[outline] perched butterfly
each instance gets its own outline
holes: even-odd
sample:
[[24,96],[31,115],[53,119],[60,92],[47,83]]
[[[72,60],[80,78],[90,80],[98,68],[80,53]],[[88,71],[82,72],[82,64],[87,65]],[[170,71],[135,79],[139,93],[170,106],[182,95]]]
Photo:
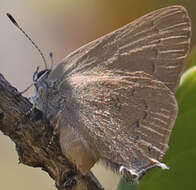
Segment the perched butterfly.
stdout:
[[[34,106],[41,110],[46,116],[50,120],[56,121],[56,126],[59,130],[61,148],[66,157],[85,175],[93,166],[97,161],[103,161],[114,170],[120,171],[125,175],[137,180],[148,170],[154,167],[169,168],[164,164],[161,161],[168,147],[168,143],[171,132],[177,116],[178,107],[174,94],[184,67],[189,50],[191,35],[191,24],[187,11],[181,6],[170,6],[150,13],[121,28],[83,46],[66,57],[53,69],[48,69],[38,72],[38,69],[34,74],[33,79],[36,91],[34,98]],[[11,20],[17,25],[14,19],[8,14]]]

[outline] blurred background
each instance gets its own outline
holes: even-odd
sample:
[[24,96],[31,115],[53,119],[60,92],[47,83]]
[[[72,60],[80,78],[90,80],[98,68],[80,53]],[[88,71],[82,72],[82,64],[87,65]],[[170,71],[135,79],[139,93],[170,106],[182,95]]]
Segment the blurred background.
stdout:
[[[195,44],[196,40],[196,29],[196,1],[194,0],[122,0],[54,0],[0,0],[0,23],[1,27],[0,34],[0,71],[6,78],[13,85],[20,91],[29,85],[32,81],[32,75],[36,67],[41,65],[43,69],[43,63],[37,51],[13,24],[9,20],[5,14],[8,12],[12,14],[17,21],[43,51],[49,63],[48,54],[51,50],[54,54],[54,59],[56,64],[70,52],[90,41],[110,32],[153,10],[175,4],[182,5],[186,7],[192,20],[193,29],[192,48]],[[55,190],[54,183],[47,174],[39,169],[31,168],[18,163],[18,158],[15,151],[15,147],[8,137],[0,134],[0,169],[1,189],[12,190],[10,189],[20,190],[33,189],[40,190],[44,189],[51,190]],[[95,174],[103,185],[106,190],[115,190],[120,178],[116,175],[98,165],[93,168]],[[24,95],[29,96],[34,92],[31,90]]]

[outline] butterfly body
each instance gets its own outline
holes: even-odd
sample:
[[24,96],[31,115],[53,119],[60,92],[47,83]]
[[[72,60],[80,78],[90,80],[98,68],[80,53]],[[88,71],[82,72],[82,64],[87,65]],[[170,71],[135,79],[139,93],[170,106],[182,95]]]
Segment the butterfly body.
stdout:
[[84,46],[69,55],[51,71],[41,77],[41,74],[36,81],[36,95],[34,99],[36,107],[42,111],[50,120],[56,120],[56,126],[59,128],[60,140],[62,151],[76,166],[80,170],[82,174],[86,174],[97,161],[101,160],[107,163],[111,168],[121,171],[125,169],[133,176],[137,178],[141,177],[148,169],[155,167],[167,168],[161,161],[168,147],[169,137],[177,115],[178,107],[175,98],[174,93],[185,64],[189,49],[191,32],[190,20],[185,9],[180,6],[172,6],[152,12],[121,28]]

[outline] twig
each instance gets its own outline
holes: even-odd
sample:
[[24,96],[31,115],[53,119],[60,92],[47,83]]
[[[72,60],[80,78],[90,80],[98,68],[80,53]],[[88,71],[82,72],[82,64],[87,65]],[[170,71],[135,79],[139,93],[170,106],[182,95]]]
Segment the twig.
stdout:
[[12,87],[0,73],[0,129],[5,135],[9,136],[16,145],[16,149],[18,153],[19,158],[19,162],[33,167],[40,167],[49,174],[49,176],[55,180],[55,183],[58,190],[103,190],[103,189],[93,174],[90,171],[87,176],[82,176],[62,153],[59,143],[59,137],[53,133],[53,127],[50,123],[43,115],[39,110],[34,110],[31,112],[29,112],[32,106],[28,99],[20,95],[16,88]]

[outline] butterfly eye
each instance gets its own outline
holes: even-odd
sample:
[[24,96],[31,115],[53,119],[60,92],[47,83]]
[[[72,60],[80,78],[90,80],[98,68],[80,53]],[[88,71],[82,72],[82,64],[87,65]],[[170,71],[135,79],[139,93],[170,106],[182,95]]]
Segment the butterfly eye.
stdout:
[[38,71],[39,68],[38,67],[33,75],[33,81],[36,82],[37,82],[46,76],[48,76],[48,75],[50,72],[50,70],[48,69],[43,70],[39,72]]

